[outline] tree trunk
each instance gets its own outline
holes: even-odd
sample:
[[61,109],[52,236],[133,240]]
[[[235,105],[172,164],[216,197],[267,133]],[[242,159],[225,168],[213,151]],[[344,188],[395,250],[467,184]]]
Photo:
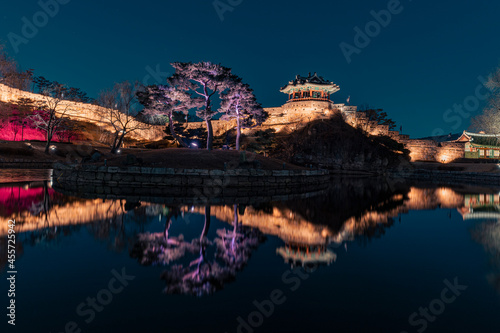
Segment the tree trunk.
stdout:
[[47,138],[44,152],[45,154],[49,154],[49,150],[52,137],[51,135],[47,134]]
[[165,241],[169,242],[168,241],[169,233],[169,229],[171,225],[172,221],[173,213],[171,212],[170,211],[166,218],[166,221],[164,231],[164,235]]
[[44,151],[45,154],[49,154],[49,141],[47,141],[46,144]]
[[111,147],[111,153],[113,153],[114,154],[117,149],[117,145],[119,138],[119,133],[120,132],[116,131],[113,143]]
[[212,124],[210,119],[206,119],[207,133],[207,150],[212,150],[213,146],[213,129]]
[[241,125],[239,116],[237,116],[237,128],[236,145],[236,150],[240,151],[240,145],[241,129]]
[[50,116],[46,129],[47,129],[46,136],[46,141],[45,154],[49,154],[49,149],[51,140],[53,135],[55,131],[55,129],[53,126],[53,121],[54,113],[51,113]]
[[211,208],[210,206],[206,206],[205,209],[205,219],[204,228],[201,234],[200,239],[201,240],[207,235],[210,227],[211,219]]
[[111,152],[111,153],[116,154],[119,149],[120,148],[122,144],[124,139],[125,133],[124,133],[120,136],[119,137],[118,142],[116,144],[113,148]]
[[236,204],[234,204],[233,209],[234,214],[233,225],[234,223],[233,229],[233,233],[231,247],[231,249],[234,253],[235,242],[238,230],[238,205]]
[[183,147],[189,147],[181,138],[177,136],[174,129],[172,113],[170,113],[168,117],[169,117],[169,127],[171,134],[176,141]]

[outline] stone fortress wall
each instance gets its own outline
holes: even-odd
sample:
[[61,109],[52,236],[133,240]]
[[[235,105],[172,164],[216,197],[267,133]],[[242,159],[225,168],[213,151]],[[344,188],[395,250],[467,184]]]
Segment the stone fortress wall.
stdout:
[[336,104],[326,101],[305,100],[299,101],[288,102],[281,107],[269,108],[264,109],[269,113],[269,117],[261,127],[267,127],[274,128],[277,132],[287,129],[294,130],[308,122],[317,119],[329,117],[335,113],[340,113],[346,122],[354,127],[359,127],[371,135],[381,135],[390,137],[398,142],[403,143],[410,152],[411,161],[421,160],[426,161],[442,162],[446,163],[459,158],[464,158],[464,142],[437,142],[433,140],[428,140],[410,139],[410,137],[397,131],[390,130],[388,125],[380,125],[375,121],[368,120],[366,113],[358,111],[356,106],[351,106],[343,104]]
[[[106,113],[106,108],[90,104],[68,101],[61,101],[56,110],[59,114],[66,110],[65,115],[72,120],[89,122],[97,125],[113,133],[114,129],[102,119],[102,114]],[[145,140],[152,141],[161,140],[164,135],[163,131],[166,126],[153,126],[142,123],[132,119],[130,122],[131,123],[130,127],[139,127],[141,128],[130,133],[129,137],[136,140]],[[30,99],[38,103],[46,102],[49,97],[13,88],[0,84],[0,101],[5,103],[14,102],[19,99],[24,98]]]
[[412,161],[420,160],[421,161],[435,161],[445,163],[451,162],[451,161],[465,157],[465,152],[464,148],[465,142],[437,142],[433,140],[426,140],[410,139],[405,142],[406,146],[410,151],[410,156]]
[[[388,136],[399,142],[403,143],[410,151],[411,161],[422,160],[427,161],[448,162],[455,159],[464,157],[464,142],[438,142],[431,140],[420,140],[410,139],[408,135],[401,134],[397,131],[390,131],[387,125],[380,125],[375,121],[368,120],[365,113],[357,111],[357,107],[343,104],[338,104],[320,99],[314,100],[289,101],[280,107],[265,108],[269,115],[268,119],[261,125],[260,129],[272,128],[278,133],[288,133],[301,127],[313,120],[329,117],[335,113],[341,113],[345,121],[355,127],[359,127],[372,135],[381,135]],[[102,121],[101,115],[106,109],[95,105],[66,101],[62,101],[59,106],[62,112],[67,107],[67,115],[70,119],[91,122],[112,132],[111,126]],[[0,84],[0,102],[11,102],[21,98],[28,98],[41,103],[46,100],[45,96],[19,90]],[[156,141],[163,139],[165,126],[152,126],[140,123],[134,120],[134,125],[141,125],[144,129],[137,130],[131,133],[129,137],[138,140]],[[231,121],[212,120],[214,135],[219,136],[236,126],[235,120]],[[204,122],[191,122],[186,125],[189,130],[206,126]],[[250,130],[243,130],[244,134]]]

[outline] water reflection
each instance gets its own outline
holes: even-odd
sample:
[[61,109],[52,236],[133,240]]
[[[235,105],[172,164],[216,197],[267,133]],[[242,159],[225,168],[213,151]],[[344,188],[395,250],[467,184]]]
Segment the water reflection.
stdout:
[[[159,266],[164,268],[161,277],[165,283],[164,292],[171,294],[207,295],[216,292],[235,279],[251,260],[252,254],[268,237],[278,237],[281,241],[274,252],[291,266],[333,265],[340,250],[353,241],[364,243],[383,236],[403,215],[413,210],[427,210],[440,208],[457,209],[465,220],[480,219],[471,228],[472,239],[481,244],[490,255],[492,270],[487,279],[500,291],[500,198],[498,193],[483,189],[473,189],[429,186],[423,187],[403,185],[395,189],[380,180],[367,181],[339,180],[329,191],[317,196],[278,202],[259,201],[251,205],[240,204],[201,206],[161,203],[164,198],[158,197],[152,202],[125,196],[117,199],[81,198],[64,195],[55,191],[48,181],[10,184],[0,188],[0,217],[7,219],[16,219],[18,256],[23,255],[24,247],[53,243],[83,227],[96,239],[105,243],[110,251],[125,252],[143,266]],[[5,250],[7,230],[6,223],[0,226],[1,270],[5,268],[7,256]],[[188,223],[194,216],[203,220],[201,225]]]
[[[169,230],[172,223],[172,217],[180,215],[179,207],[168,207],[164,231],[159,233],[146,232],[138,235],[138,239],[131,251],[131,256],[138,259],[141,264],[145,265],[158,264],[171,266],[163,272],[161,277],[166,283],[165,292],[170,294],[179,293],[199,296],[212,293],[223,288],[224,284],[235,279],[236,273],[244,268],[249,259],[253,249],[257,248],[260,243],[264,241],[264,236],[259,230],[242,226],[238,221],[238,205],[233,205],[234,217],[231,231],[225,228],[217,229],[215,238],[211,240],[208,236],[211,225],[211,206],[203,207],[204,224],[199,237],[186,242],[183,235],[169,236]],[[194,255],[194,259],[186,262],[185,258]]]
[[52,174],[52,170],[48,169],[0,169],[0,184],[13,183],[25,182],[42,181],[49,180]]

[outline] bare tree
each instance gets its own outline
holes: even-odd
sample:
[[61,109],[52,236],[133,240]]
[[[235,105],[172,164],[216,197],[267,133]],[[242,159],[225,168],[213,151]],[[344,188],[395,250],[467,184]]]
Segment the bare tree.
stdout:
[[19,71],[17,62],[14,59],[10,58],[4,50],[4,45],[0,44],[0,83],[16,89],[27,90],[30,88],[33,76],[33,70]]
[[38,103],[38,109],[30,117],[37,128],[45,132],[46,138],[45,153],[49,154],[50,145],[55,134],[62,130],[62,125],[68,118],[66,114],[69,108],[69,104],[63,102],[65,87],[59,83],[51,89],[42,92],[44,99]]
[[500,66],[489,78],[485,86],[490,90],[491,94],[488,101],[488,104],[483,111],[483,113],[471,119],[471,129],[478,131],[483,131],[487,133],[496,134],[500,133]]
[[37,107],[37,103],[33,100],[29,98],[18,98],[18,99],[10,102],[16,109],[17,116],[16,123],[21,126],[21,141],[25,140],[24,139],[24,129],[30,116],[34,113],[33,112]]
[[243,84],[240,79],[235,76],[232,76],[229,84],[230,88],[229,91],[222,96],[221,111],[224,114],[221,119],[226,120],[236,119],[237,124],[236,127],[237,132],[236,141],[236,149],[240,151],[240,145],[241,131],[242,127],[249,128],[262,124],[267,115],[260,104],[257,102],[252,89],[247,84]]
[[136,94],[142,88],[139,82],[133,82],[125,81],[120,83],[116,83],[114,87],[110,90],[102,91],[99,97],[99,104],[104,108],[101,112],[101,120],[112,128],[114,135],[113,143],[111,147],[111,153],[115,154],[121,146],[126,136],[135,131],[149,128],[146,124],[137,121],[136,116],[138,113],[138,102]]

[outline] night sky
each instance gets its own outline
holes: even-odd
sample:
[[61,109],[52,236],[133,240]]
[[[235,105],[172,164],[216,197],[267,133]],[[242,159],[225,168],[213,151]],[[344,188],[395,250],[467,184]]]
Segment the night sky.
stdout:
[[[219,0],[216,4],[229,10],[218,14],[213,1],[127,1],[60,0],[59,12],[43,23],[43,15],[35,15],[42,9],[36,0],[4,1],[0,4],[0,39],[8,45],[7,52],[16,59],[23,69],[34,68],[36,74],[82,89],[95,98],[102,89],[124,80],[140,80],[152,85],[172,72],[169,63],[175,61],[210,61],[228,66],[255,90],[258,100],[266,107],[281,106],[287,99],[278,89],[299,74],[314,72],[338,84],[342,90],[332,96],[335,102],[344,103],[349,95],[353,105],[365,104],[383,109],[403,127],[403,132],[414,137],[429,136],[439,127],[446,133],[460,132],[470,125],[466,111],[461,115],[447,110],[468,99],[470,114],[477,114],[484,104],[474,105],[474,94],[480,83],[478,76],[485,77],[500,65],[500,2],[490,0],[458,1],[402,0],[399,6],[392,0],[307,1]],[[388,6],[394,10],[390,23],[376,31],[372,29],[369,45],[358,48],[348,63],[339,45],[343,42],[355,46],[355,26],[364,31],[367,24],[375,30],[373,11],[387,10]],[[14,47],[10,41],[13,33],[22,37],[23,17],[32,23],[34,14],[39,20],[39,31]],[[151,75],[157,68],[160,75]]]

